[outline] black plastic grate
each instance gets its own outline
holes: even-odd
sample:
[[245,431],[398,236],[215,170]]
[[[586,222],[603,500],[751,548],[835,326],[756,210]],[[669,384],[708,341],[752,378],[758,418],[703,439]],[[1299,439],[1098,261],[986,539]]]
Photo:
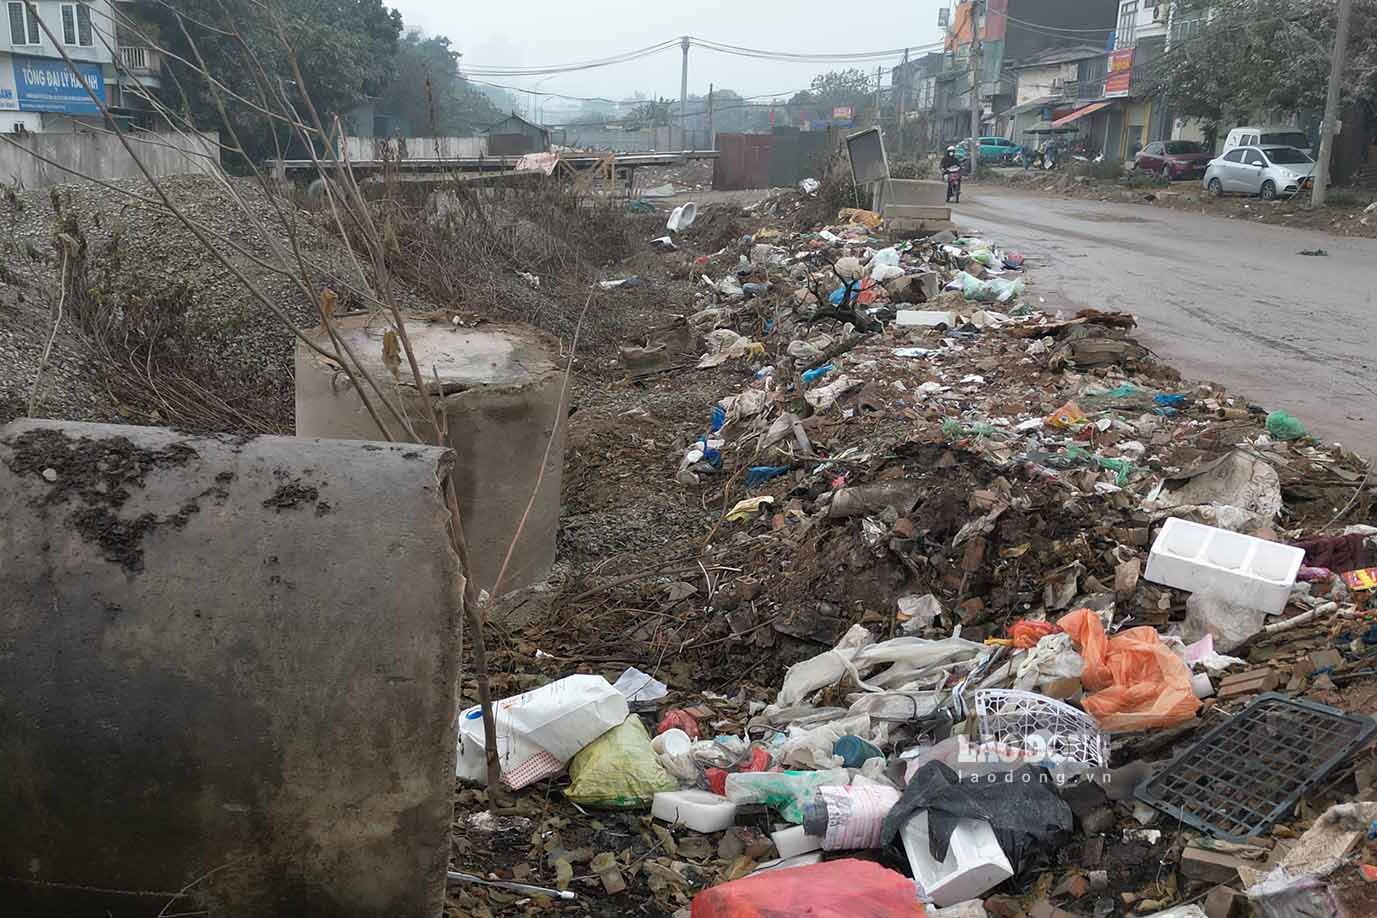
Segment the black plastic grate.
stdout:
[[1240,841],[1259,834],[1283,816],[1332,770],[1359,749],[1377,732],[1377,722],[1368,717],[1351,715],[1329,707],[1272,693],[1259,697],[1238,714],[1212,730],[1169,763],[1162,772],[1141,784],[1135,791],[1137,799],[1193,827],[1223,840]]

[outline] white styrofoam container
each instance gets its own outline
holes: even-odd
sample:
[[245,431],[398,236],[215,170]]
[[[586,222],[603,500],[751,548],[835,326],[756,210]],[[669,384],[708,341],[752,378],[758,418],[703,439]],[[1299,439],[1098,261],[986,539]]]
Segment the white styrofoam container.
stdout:
[[772,833],[771,837],[781,860],[787,860],[794,857],[823,849],[823,838],[807,835],[804,827],[800,825],[786,828]]
[[897,310],[895,323],[900,326],[915,327],[934,327],[940,324],[950,327],[956,326],[959,318],[956,312],[948,311],[921,310]]
[[1232,602],[1275,614],[1284,610],[1304,557],[1302,549],[1173,517],[1166,520],[1153,544],[1144,576],[1147,580],[1187,591],[1213,593],[1227,598]]
[[1012,876],[1014,871],[988,823],[978,819],[961,819],[952,835],[946,858],[940,863],[933,858],[930,852],[927,811],[919,811],[905,824],[900,834],[914,876],[925,898],[941,908],[975,898]]
[[691,830],[706,834],[723,831],[735,824],[736,804],[725,798],[701,789],[688,789],[671,792],[659,792],[654,794],[652,806],[652,817],[673,824],[681,825]]

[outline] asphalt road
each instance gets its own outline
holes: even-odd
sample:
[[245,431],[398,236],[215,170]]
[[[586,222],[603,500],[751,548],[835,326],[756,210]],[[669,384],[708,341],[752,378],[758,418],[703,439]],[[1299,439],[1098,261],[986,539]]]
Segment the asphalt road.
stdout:
[[[1007,249],[1020,250],[1028,257],[1031,301],[1052,308],[1128,310],[1139,318],[1139,340],[1190,379],[1214,381],[1270,410],[1285,409],[1299,417],[1315,435],[1377,458],[1377,376],[1371,368],[1377,363],[1377,240],[1345,238],[1141,205],[1094,202],[967,186],[953,217],[963,229],[980,230]],[[1299,250],[1325,249],[1329,257],[1300,257]]]

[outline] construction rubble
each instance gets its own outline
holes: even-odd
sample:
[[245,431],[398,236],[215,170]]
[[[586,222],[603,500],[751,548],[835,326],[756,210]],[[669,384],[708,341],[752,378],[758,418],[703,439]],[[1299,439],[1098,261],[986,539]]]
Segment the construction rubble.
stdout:
[[563,546],[614,502],[639,519],[615,564],[578,563],[500,615],[498,735],[506,809],[489,813],[478,710],[461,716],[458,801],[450,907],[452,915],[526,914],[549,909],[599,915],[914,915],[1052,918],[1158,915],[1173,918],[1338,918],[1377,914],[1377,762],[1369,745],[1377,726],[1377,546],[1364,459],[1309,436],[1300,418],[1182,378],[1135,338],[1135,317],[1106,307],[1059,315],[1040,309],[1035,264],[981,233],[897,239],[872,212],[847,208],[818,223],[816,191],[795,191],[744,209],[706,206],[636,265],[650,288],[678,291],[655,326],[629,330],[607,375],[610,397],[571,418]]

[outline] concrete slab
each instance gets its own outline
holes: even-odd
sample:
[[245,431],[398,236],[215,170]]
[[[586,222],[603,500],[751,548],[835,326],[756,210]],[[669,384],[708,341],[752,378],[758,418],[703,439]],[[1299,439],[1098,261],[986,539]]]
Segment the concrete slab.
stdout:
[[160,912],[217,916],[440,916],[450,847],[456,724],[458,565],[448,545],[439,482],[454,457],[440,448],[281,437],[202,437],[158,429],[20,420],[0,430],[0,755],[0,914],[152,917]]

